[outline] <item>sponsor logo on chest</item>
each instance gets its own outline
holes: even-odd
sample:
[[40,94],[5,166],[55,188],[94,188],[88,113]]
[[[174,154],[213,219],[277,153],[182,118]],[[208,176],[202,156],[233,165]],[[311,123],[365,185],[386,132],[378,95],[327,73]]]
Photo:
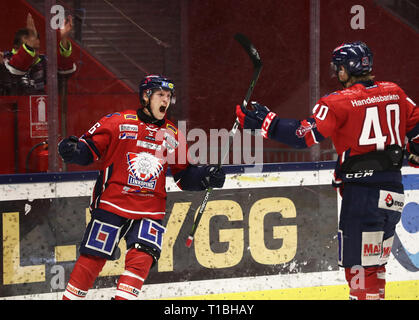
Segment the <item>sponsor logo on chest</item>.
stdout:
[[160,145],[153,143],[145,141],[139,140],[137,142],[137,146],[140,147],[153,150],[161,150],[161,145]]
[[119,139],[123,140],[128,139],[134,140],[137,139],[137,133],[131,132],[121,132],[119,135]]
[[138,132],[138,125],[126,124],[120,124],[119,126],[120,132]]

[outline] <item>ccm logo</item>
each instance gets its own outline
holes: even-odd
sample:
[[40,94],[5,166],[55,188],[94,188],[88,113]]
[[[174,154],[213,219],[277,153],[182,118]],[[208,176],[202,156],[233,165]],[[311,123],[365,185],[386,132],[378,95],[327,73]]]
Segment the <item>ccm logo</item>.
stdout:
[[268,134],[269,128],[273,119],[276,117],[276,114],[272,112],[269,112],[265,118],[263,122],[261,130],[261,134],[264,138],[268,139]]
[[369,170],[369,171],[362,172],[350,173],[346,174],[345,177],[345,178],[349,179],[356,178],[361,178],[369,176],[373,176],[374,172],[373,170]]

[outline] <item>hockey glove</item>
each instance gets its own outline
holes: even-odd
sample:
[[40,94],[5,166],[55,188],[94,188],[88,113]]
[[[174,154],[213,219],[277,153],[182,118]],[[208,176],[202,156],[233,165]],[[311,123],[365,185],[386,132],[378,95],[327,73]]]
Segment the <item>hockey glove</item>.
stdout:
[[222,188],[224,184],[225,180],[225,174],[222,168],[218,168],[217,166],[211,166],[211,165],[204,167],[205,173],[205,174],[201,181],[205,190],[207,187],[218,188]]
[[414,142],[409,142],[407,146],[408,160],[408,164],[413,167],[419,168],[419,144],[413,143]]
[[236,105],[236,114],[243,129],[250,129],[252,134],[255,135],[255,130],[260,129],[261,131],[261,135],[268,140],[269,136],[269,130],[273,121],[276,121],[277,115],[269,110],[266,106],[262,106],[261,104],[252,101],[251,103],[252,110],[247,109],[240,105]]
[[80,154],[80,151],[78,147],[79,138],[75,136],[71,136],[68,138],[63,139],[60,143],[59,142],[58,149],[59,153],[64,161],[65,162],[72,162],[73,158],[75,154]]

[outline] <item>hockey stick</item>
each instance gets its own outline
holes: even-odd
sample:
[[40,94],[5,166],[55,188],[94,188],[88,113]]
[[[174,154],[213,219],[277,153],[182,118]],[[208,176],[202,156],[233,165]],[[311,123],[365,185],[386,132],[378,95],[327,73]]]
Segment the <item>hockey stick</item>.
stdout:
[[[254,70],[252,78],[250,84],[243,102],[243,106],[246,107],[248,103],[262,68],[262,62],[259,54],[254,46],[250,40],[243,34],[237,33],[234,38],[244,49],[252,61]],[[194,235],[204,212],[209,198],[213,190],[213,187],[208,187],[205,194],[194,222],[190,233],[186,241],[186,246],[190,247],[193,241]],[[221,152],[221,160],[219,164],[218,163],[218,168],[221,168],[222,164],[225,160],[229,152],[233,139],[240,124],[237,117],[232,128],[229,133],[229,141],[224,146]]]

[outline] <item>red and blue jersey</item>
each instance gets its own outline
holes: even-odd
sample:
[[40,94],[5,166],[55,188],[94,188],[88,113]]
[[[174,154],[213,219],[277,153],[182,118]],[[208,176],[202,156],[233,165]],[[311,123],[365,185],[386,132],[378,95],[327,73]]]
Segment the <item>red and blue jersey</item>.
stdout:
[[135,110],[126,110],[128,111],[114,113],[104,117],[95,124],[79,140],[85,142],[93,155],[95,161],[100,159],[101,167],[100,174],[93,191],[91,209],[100,208],[130,219],[150,218],[156,220],[164,219],[166,205],[166,176],[169,166],[173,176],[189,166],[187,155],[187,148],[186,139],[174,124],[168,120],[164,120],[160,126],[142,121]]
[[363,154],[373,151],[382,150],[388,145],[395,144],[405,148],[405,137],[414,142],[419,143],[419,109],[397,84],[389,82],[374,82],[368,86],[362,83],[357,83],[349,88],[332,93],[319,99],[314,107],[312,116],[304,120],[284,119],[275,122],[275,128],[270,128],[270,137],[274,139],[287,144],[296,148],[306,148],[318,143],[328,137],[332,139],[335,148],[342,161],[348,156]]
[[[324,137],[331,137],[338,155],[345,159],[345,153],[349,151],[351,156],[368,153],[372,151],[383,150],[386,146],[394,144],[404,147],[406,136],[419,142],[419,110],[411,99],[407,97],[403,90],[395,84],[390,82],[375,82],[372,86],[366,86],[359,83],[347,89],[336,92],[320,99],[313,109],[313,117],[318,132]],[[307,137],[306,141],[312,145],[314,139]]]
[[[399,86],[391,82],[371,82],[365,83],[357,83],[346,89],[334,92],[319,99],[313,109],[313,114],[308,118],[303,120],[287,119],[278,118],[269,129],[269,138],[276,140],[296,148],[305,148],[310,147],[329,137],[331,138],[338,155],[337,169],[335,173],[335,184],[341,183],[340,165],[351,156],[367,154],[374,151],[384,150],[388,145],[397,145],[408,150],[410,146],[419,146],[419,109],[416,105]],[[367,176],[368,181],[378,182],[401,179],[400,172],[395,179],[386,173],[378,173],[372,178]]]

